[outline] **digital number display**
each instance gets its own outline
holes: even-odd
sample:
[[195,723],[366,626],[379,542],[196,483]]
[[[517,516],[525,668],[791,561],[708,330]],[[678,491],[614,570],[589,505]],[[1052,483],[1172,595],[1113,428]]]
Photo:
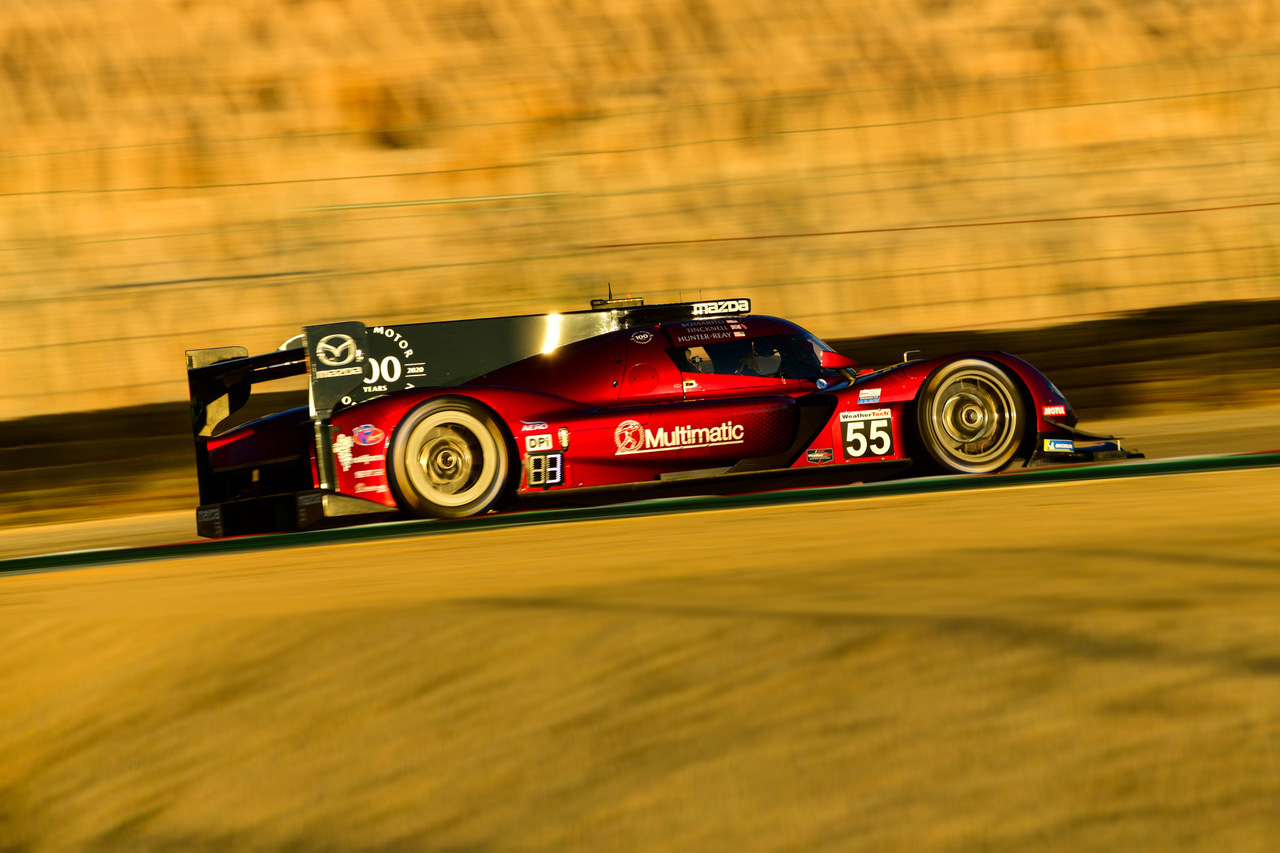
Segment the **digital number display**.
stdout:
[[528,455],[526,459],[527,474],[526,479],[529,488],[548,488],[564,484],[564,474],[563,453],[541,453]]

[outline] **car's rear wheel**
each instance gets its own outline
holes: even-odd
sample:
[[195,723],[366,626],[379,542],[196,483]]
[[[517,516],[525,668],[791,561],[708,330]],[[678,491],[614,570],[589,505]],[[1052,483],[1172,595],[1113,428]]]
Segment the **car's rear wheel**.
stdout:
[[391,443],[389,472],[392,487],[400,506],[421,517],[460,518],[483,513],[493,508],[505,494],[510,476],[510,456],[506,434],[488,409],[474,401],[462,398],[438,398],[424,403],[411,411],[397,428]]
[[919,439],[930,460],[942,471],[952,473],[986,473],[1001,470],[1016,458],[1027,437],[1027,431],[1031,426],[1020,385],[1003,370],[987,360],[970,358],[958,360],[942,366],[927,381],[918,399],[917,422]]

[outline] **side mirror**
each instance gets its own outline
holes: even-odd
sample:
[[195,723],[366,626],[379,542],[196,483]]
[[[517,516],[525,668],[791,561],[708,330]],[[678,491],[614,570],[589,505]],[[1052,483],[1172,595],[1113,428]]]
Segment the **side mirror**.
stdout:
[[846,369],[850,370],[858,368],[858,364],[855,360],[837,352],[825,350],[819,351],[819,360],[820,366],[824,369],[842,370]]

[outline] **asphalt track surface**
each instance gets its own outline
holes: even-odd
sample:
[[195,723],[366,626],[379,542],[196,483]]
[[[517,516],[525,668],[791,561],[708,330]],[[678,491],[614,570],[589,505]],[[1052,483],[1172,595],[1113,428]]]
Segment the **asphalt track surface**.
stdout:
[[493,517],[469,524],[408,523],[315,534],[190,543],[191,511],[7,532],[0,541],[48,563],[9,560],[0,582],[0,665],[12,689],[0,693],[0,833],[16,849],[1269,849],[1280,834],[1276,609],[1280,600],[1280,476],[1273,410],[1173,413],[1117,431],[1150,459],[1013,476],[958,478]]
[[1148,458],[1140,460],[1043,468],[979,477],[915,477],[867,484],[773,491],[739,495],[648,499],[593,507],[523,511],[457,521],[403,521],[297,533],[192,541],[191,513],[168,513],[0,531],[0,574],[193,556],[320,545],[330,543],[435,536],[497,528],[576,523],[591,520],[844,500],[861,500],[898,495],[961,492],[1065,482],[1150,477],[1280,466],[1280,406],[1266,406],[1242,411],[1219,412],[1190,409],[1181,412],[1088,424],[1089,428],[1125,436],[1125,447],[1143,450]]

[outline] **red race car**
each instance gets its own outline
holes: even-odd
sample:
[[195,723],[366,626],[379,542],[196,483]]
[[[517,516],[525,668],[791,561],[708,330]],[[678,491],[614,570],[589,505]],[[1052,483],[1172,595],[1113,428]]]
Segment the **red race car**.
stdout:
[[[749,299],[650,305],[636,299],[594,301],[587,311],[389,326],[346,322],[311,326],[275,353],[250,357],[242,346],[187,352],[199,486],[198,533],[210,537],[289,530],[393,516],[459,518],[524,504],[600,502],[650,493],[728,493],[778,487],[863,482],[922,470],[934,473],[985,474],[1019,466],[1132,457],[1112,438],[1079,432],[1070,404],[1045,376],[1019,358],[996,352],[965,353],[865,370],[802,328],[781,318],[751,315]],[[219,430],[245,404],[257,382],[307,374],[309,403]]]

